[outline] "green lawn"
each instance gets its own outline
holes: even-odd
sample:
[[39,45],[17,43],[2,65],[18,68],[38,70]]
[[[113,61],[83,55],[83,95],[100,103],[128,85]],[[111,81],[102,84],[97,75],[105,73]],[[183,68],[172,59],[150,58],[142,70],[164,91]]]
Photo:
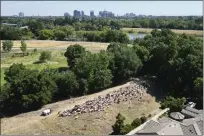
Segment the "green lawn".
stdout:
[[9,57],[2,60],[1,65],[1,87],[5,82],[4,77],[4,73],[5,69],[6,69],[14,63],[20,63],[24,64],[27,68],[31,69],[35,69],[42,70],[48,68],[52,68],[67,67],[67,62],[65,57],[64,56],[64,52],[57,51],[53,51],[51,60],[45,63],[35,64],[33,64],[39,60],[40,53],[34,54],[36,55],[31,55],[23,57]]

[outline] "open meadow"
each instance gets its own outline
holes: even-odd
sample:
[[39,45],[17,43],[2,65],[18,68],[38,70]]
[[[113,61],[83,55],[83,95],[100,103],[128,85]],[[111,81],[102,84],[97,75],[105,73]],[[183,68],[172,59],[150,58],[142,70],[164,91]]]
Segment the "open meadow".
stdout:
[[[86,42],[79,42],[61,41],[41,40],[27,40],[29,41],[25,41],[28,47],[28,50],[32,52],[35,48],[36,50],[37,48],[38,52],[32,55],[21,57],[12,57],[12,55],[11,54],[15,52],[21,52],[20,47],[20,41],[14,41],[13,40],[14,44],[12,51],[5,57],[4,57],[2,52],[1,56],[2,54],[1,65],[1,85],[3,85],[5,83],[4,78],[4,70],[10,66],[14,63],[20,63],[24,64],[27,68],[41,70],[47,68],[52,68],[67,67],[67,62],[65,56],[64,58],[64,54],[68,46],[75,44],[77,44],[81,45],[91,52],[98,52],[101,50],[106,50],[107,47],[109,43]],[[38,64],[33,64],[38,61],[40,56],[40,52],[44,50],[51,51],[52,53],[52,55],[51,60],[46,63]]]
[[[178,34],[183,34],[184,33],[188,35],[193,35],[202,36],[203,35],[203,31],[199,30],[184,30],[172,29],[170,30]],[[126,32],[141,33],[149,33],[154,29],[148,28],[122,28],[123,31]]]

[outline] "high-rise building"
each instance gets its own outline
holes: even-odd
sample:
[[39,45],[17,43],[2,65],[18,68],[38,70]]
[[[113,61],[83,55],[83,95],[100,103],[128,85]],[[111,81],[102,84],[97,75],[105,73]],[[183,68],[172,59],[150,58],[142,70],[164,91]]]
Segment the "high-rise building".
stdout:
[[81,16],[80,11],[74,10],[74,17],[78,17],[77,18]]
[[99,14],[100,17],[114,17],[115,15],[111,12],[107,11],[103,10],[105,11],[100,11]]
[[84,11],[81,11],[81,16],[84,17]]
[[19,17],[24,17],[24,13],[22,12],[20,12],[19,15]]
[[70,16],[69,13],[65,12],[64,15],[64,17]]
[[92,9],[90,12],[90,17],[94,17],[94,11]]

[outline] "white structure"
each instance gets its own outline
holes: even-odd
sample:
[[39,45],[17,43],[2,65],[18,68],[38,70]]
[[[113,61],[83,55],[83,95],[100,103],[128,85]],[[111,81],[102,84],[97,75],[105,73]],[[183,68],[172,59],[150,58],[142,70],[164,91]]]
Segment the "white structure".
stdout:
[[50,114],[51,114],[51,109],[45,109],[44,111],[43,109],[42,115],[46,116]]

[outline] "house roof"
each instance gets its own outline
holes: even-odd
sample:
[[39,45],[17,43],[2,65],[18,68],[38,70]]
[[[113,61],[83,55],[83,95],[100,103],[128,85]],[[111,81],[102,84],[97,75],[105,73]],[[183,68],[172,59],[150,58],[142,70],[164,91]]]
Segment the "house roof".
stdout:
[[198,114],[185,109],[182,109],[181,113],[185,115],[191,116],[192,117],[196,117],[200,115]]
[[199,117],[194,118],[184,119],[182,122],[182,124],[186,125],[190,125],[195,123],[203,119],[199,116]]
[[161,124],[155,121],[151,120],[142,128],[144,129],[148,128],[148,129],[153,127],[158,126]]
[[172,112],[171,114],[170,112],[170,117],[174,119],[179,120],[184,119],[185,116],[179,112]]
[[[151,120],[151,122],[145,125],[142,130],[141,130],[136,133],[140,134],[155,133],[159,135],[199,135],[203,134],[203,120],[199,117],[193,120],[188,119],[182,122],[182,123],[169,118],[162,118],[158,120],[158,122]],[[154,124],[156,124],[155,126],[151,126]]]
[[183,134],[184,135],[197,135],[197,134],[193,125],[186,126],[181,124],[181,126],[180,124]]
[[201,114],[202,112],[202,110],[198,110],[194,108],[188,107],[188,105],[185,109],[192,112],[197,114]]
[[198,121],[196,122],[201,133],[203,136],[203,120]]

